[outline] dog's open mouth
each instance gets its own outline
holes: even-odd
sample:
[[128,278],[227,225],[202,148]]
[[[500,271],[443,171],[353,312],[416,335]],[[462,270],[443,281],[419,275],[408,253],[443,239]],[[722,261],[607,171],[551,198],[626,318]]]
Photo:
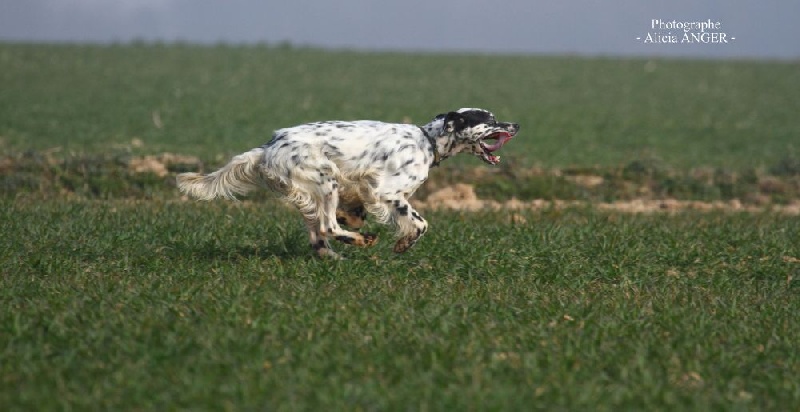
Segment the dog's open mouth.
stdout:
[[[497,165],[500,161],[500,156],[493,155],[492,153],[498,150],[507,142],[514,137],[514,134],[506,131],[500,131],[491,134],[483,139],[479,143],[483,152],[478,156],[484,161],[492,165]],[[488,144],[486,140],[495,140],[494,144]]]

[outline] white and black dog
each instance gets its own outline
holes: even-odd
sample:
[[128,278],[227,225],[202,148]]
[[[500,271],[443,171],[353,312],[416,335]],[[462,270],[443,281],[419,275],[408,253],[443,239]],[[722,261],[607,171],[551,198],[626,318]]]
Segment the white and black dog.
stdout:
[[427,178],[430,168],[438,165],[442,160],[460,152],[470,152],[493,166],[501,160],[493,154],[519,131],[519,124],[498,122],[490,111],[472,108],[463,109],[439,115],[424,126],[367,121],[331,121],[310,123],[275,131],[270,142],[233,158],[227,165],[210,174],[184,173],[177,176],[178,189],[192,197],[203,200],[221,197],[233,199],[258,187],[266,187],[279,193],[302,212],[309,233],[311,246],[319,256],[340,257],[331,248],[328,241],[332,239],[358,246],[372,246],[377,240],[376,235],[345,230],[341,224],[356,230],[363,226],[367,211],[383,223],[393,221],[397,225],[399,237],[394,247],[394,252],[405,252],[427,231],[428,223],[409,203],[408,199]]

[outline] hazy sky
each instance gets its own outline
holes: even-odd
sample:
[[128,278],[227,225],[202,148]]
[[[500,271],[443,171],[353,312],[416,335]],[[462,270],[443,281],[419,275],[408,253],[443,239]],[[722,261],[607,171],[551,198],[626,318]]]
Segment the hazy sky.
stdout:
[[[402,1],[360,0],[283,0],[0,0],[0,41],[128,42],[135,39],[205,43],[274,43],[286,41],[298,45],[371,50],[405,50],[602,55],[636,55],[800,59],[800,0],[678,0],[668,1],[628,0],[557,0],[537,1],[515,0],[406,0]],[[684,30],[668,25],[673,22],[709,21],[721,26],[711,30],[725,36],[727,43],[682,44]],[[674,39],[680,43],[645,44],[648,34],[654,39]],[[652,27],[654,18],[668,23],[667,27]]]

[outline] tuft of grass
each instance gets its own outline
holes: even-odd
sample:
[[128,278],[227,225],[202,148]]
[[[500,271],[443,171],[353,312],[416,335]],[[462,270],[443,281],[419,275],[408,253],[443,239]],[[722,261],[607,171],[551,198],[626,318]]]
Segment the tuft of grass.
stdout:
[[770,173],[777,176],[800,176],[800,157],[793,155],[792,155],[781,158],[779,162],[770,168]]

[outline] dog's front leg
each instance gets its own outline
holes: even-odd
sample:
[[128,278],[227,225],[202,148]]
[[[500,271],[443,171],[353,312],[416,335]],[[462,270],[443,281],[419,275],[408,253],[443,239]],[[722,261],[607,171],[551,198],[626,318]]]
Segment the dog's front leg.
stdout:
[[387,201],[392,206],[392,216],[398,227],[400,237],[396,243],[393,250],[397,253],[403,253],[413,246],[419,239],[423,235],[427,232],[428,226],[427,222],[409,203],[405,198],[400,198]]

